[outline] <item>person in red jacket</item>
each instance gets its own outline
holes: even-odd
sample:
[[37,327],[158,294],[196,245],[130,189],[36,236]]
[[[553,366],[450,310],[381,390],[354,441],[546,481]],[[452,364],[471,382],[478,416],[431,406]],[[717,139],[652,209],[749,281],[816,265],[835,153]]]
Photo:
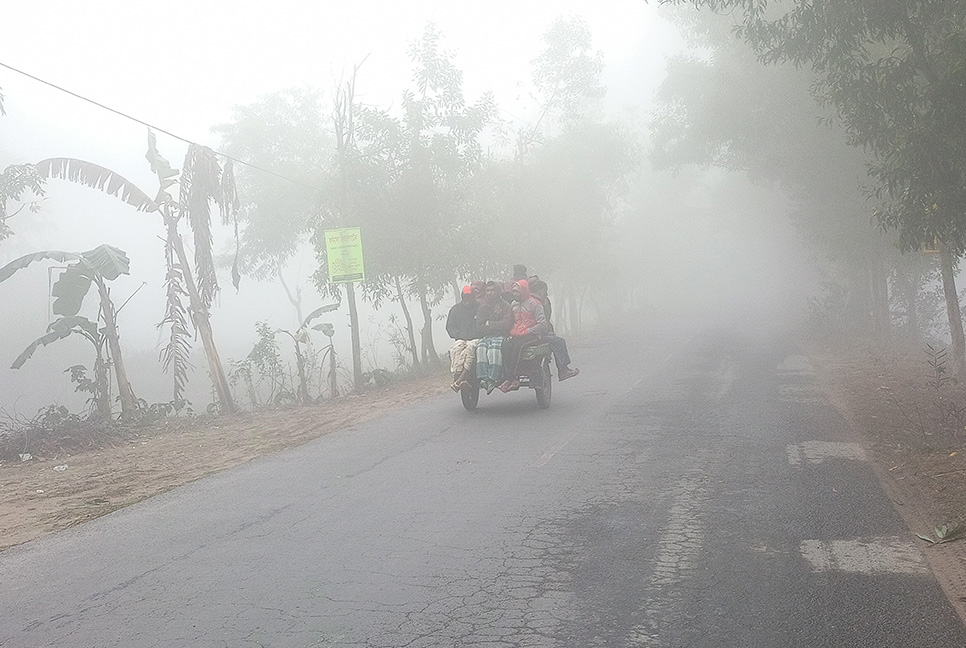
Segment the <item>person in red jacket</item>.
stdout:
[[503,342],[502,353],[505,370],[505,380],[500,386],[501,391],[507,392],[519,388],[518,370],[523,349],[539,340],[540,336],[548,331],[547,322],[542,304],[530,295],[529,283],[525,278],[514,282],[511,289],[514,299],[512,306],[514,321],[509,337]]

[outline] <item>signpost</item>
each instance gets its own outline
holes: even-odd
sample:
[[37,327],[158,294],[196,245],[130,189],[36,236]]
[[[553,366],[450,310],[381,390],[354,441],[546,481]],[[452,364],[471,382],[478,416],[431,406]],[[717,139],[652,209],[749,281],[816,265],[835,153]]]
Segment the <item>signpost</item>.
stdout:
[[358,227],[328,230],[324,230],[324,235],[328,265],[329,283],[348,283],[365,280],[365,278],[361,231]]

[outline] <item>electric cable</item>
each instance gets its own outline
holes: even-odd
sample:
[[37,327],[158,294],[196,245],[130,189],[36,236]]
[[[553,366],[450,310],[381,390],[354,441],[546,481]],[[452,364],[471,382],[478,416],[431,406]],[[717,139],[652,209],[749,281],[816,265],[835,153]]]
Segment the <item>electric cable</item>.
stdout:
[[[0,66],[64,93],[107,111],[188,144],[198,144],[163,128],[158,127],[138,118],[67,89],[2,62],[0,62]],[[278,173],[219,151],[213,151],[218,155],[230,160],[236,163],[310,189],[317,191],[320,188]]]

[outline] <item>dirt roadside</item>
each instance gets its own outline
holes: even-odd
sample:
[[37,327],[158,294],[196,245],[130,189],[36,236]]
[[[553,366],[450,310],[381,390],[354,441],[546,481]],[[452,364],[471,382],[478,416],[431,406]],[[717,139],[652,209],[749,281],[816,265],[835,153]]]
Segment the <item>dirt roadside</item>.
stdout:
[[966,487],[966,387],[947,377],[937,380],[936,368],[929,363],[934,359],[925,348],[911,347],[883,352],[868,348],[844,352],[812,347],[808,352],[826,395],[851,428],[848,433],[868,449],[879,483],[910,530],[910,538],[919,544],[933,573],[961,618],[966,624],[966,541],[966,533],[952,535],[952,541],[932,544],[917,537],[919,533],[936,539],[936,529],[943,526],[966,531]]
[[56,532],[273,451],[296,446],[323,435],[369,420],[393,409],[448,390],[443,374],[395,384],[388,388],[313,406],[194,420],[176,419],[129,434],[122,438],[112,437],[109,446],[34,458],[27,461],[0,461],[0,550]]

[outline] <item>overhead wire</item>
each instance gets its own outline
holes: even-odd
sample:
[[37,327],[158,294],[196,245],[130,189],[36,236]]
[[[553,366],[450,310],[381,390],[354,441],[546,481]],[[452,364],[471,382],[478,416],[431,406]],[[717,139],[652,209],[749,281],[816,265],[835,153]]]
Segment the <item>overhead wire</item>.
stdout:
[[[7,64],[0,61],[0,66],[21,75],[102,109],[188,144],[195,144],[197,143],[163,128],[156,126],[138,118],[58,85]],[[286,181],[318,191],[319,187],[315,186],[270,170],[220,151],[214,150],[216,154],[237,163]]]

